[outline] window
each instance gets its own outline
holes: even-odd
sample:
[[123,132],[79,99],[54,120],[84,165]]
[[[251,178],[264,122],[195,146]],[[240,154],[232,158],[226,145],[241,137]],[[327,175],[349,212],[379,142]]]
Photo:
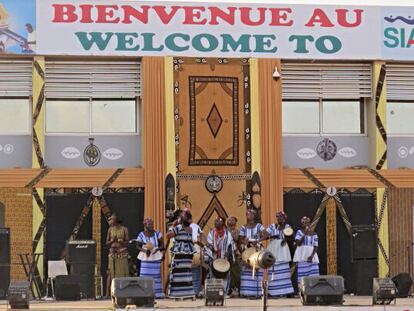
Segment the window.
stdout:
[[388,134],[393,135],[414,135],[414,124],[413,120],[414,112],[414,102],[389,102],[387,105],[387,111],[386,118],[387,122]]
[[339,135],[343,134],[352,135],[365,133],[365,123],[364,100],[325,100],[320,99],[319,101],[315,100],[289,100],[283,101],[282,108],[282,126],[284,134],[306,134],[329,135],[335,134]]
[[0,134],[8,135],[13,134],[31,134],[31,115],[30,102],[28,98],[22,99],[14,99],[0,98]]
[[138,117],[136,101],[132,99],[128,100],[112,100],[108,99],[104,100],[99,100],[91,99],[89,100],[47,100],[46,105],[46,133],[61,134],[79,133],[100,134],[137,133],[137,123]]

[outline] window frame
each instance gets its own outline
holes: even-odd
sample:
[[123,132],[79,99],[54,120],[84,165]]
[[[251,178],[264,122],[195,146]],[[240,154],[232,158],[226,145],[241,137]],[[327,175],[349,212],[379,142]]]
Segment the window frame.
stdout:
[[[389,125],[387,121],[386,127],[387,137],[408,137],[406,138],[414,137],[414,131],[411,133],[389,133]],[[414,100],[390,100],[388,101],[387,102],[387,107],[388,107],[394,103],[403,103],[410,104],[414,105]],[[388,111],[386,111],[387,116],[388,115]]]
[[8,97],[0,97],[0,100],[9,100],[7,99],[16,100],[27,100],[27,104],[29,105],[28,114],[28,131],[26,132],[14,132],[4,133],[0,131],[0,136],[29,136],[33,135],[33,103],[32,98],[31,96],[27,97],[10,97],[6,96]]
[[[290,99],[282,100],[282,102],[296,102],[300,101],[305,102],[312,102],[319,101],[319,133],[289,133],[283,132],[283,119],[282,122],[282,136],[291,136],[321,137],[326,137],[339,136],[344,137],[348,136],[359,137],[367,137],[367,102],[366,98],[354,99],[336,99],[332,98],[326,99],[320,98],[318,99]],[[360,122],[360,126],[362,130],[362,133],[327,133],[323,132],[323,102],[349,102],[351,101],[360,102]]]
[[[131,98],[94,98],[91,97],[87,98],[46,98],[45,103],[45,114],[44,131],[46,136],[110,136],[137,136],[141,135],[141,97]],[[135,101],[135,132],[92,132],[92,121],[93,119],[92,114],[93,108],[92,110],[93,100],[98,101]],[[46,116],[47,110],[46,106],[48,101],[88,101],[89,105],[89,132],[49,132],[47,131]]]

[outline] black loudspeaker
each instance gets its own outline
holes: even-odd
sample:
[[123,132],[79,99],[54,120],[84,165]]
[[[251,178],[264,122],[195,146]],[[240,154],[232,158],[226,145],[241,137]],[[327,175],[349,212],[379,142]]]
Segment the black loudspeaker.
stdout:
[[20,281],[18,282],[14,281],[10,283],[10,286],[8,290],[8,301],[11,308],[12,309],[29,309],[29,305],[30,295],[29,289],[30,283],[26,281]]
[[0,228],[0,300],[6,298],[10,282],[10,230],[7,228]]
[[81,296],[83,298],[95,298],[95,264],[81,263],[71,263],[70,266],[70,274],[78,277],[79,281]]
[[302,277],[299,290],[301,299],[303,305],[343,305],[344,281],[343,277],[339,276],[312,276],[310,277]]
[[72,301],[81,299],[80,291],[80,287],[79,283],[80,281],[78,276],[68,275],[58,275],[60,276],[56,276],[55,283],[55,296],[56,300],[67,300]]
[[77,240],[79,241],[73,240],[75,241],[67,241],[66,245],[67,255],[66,260],[69,264],[76,263],[87,263],[96,264],[96,242],[92,240]]
[[377,240],[376,225],[371,225],[369,226],[353,226],[352,229],[351,249],[352,253],[352,260],[369,259],[373,259],[377,258]]
[[397,297],[400,298],[407,298],[410,292],[412,285],[413,285],[413,281],[409,273],[401,273],[396,276],[392,278],[397,290]]
[[224,279],[216,279],[212,278],[214,279],[206,279],[205,282],[205,305],[208,306],[224,306],[225,296],[224,283]]
[[376,259],[372,260],[366,260],[354,261],[352,264],[352,275],[353,285],[352,292],[356,295],[363,295],[368,296],[372,294],[373,278],[377,277],[377,266],[378,264]]
[[153,307],[154,305],[155,294],[154,289],[154,281],[152,278],[130,277],[124,277],[122,278],[116,278],[112,280],[111,291],[111,297],[114,307],[124,308],[128,304],[134,304],[138,307]]
[[378,304],[389,304],[396,299],[396,287],[391,278],[374,278],[373,281],[373,286],[372,299],[373,305]]

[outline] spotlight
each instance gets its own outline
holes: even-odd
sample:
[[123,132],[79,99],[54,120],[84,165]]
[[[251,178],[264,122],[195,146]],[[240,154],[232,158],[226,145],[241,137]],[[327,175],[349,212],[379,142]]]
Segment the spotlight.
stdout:
[[273,76],[274,79],[279,79],[281,75],[280,74],[276,65],[275,68],[272,76]]

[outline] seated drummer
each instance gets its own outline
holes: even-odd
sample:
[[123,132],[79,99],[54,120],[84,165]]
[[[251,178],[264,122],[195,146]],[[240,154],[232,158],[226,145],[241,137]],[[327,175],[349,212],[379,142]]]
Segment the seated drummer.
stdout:
[[[210,272],[209,274],[211,278],[214,278],[213,269],[213,264],[214,260],[219,259],[227,259],[231,265],[235,261],[234,254],[234,242],[231,234],[224,225],[224,220],[218,216],[214,222],[215,228],[210,231],[207,238],[207,252],[209,259]],[[227,277],[225,279],[225,290],[227,294],[230,282],[230,273],[227,273]]]

